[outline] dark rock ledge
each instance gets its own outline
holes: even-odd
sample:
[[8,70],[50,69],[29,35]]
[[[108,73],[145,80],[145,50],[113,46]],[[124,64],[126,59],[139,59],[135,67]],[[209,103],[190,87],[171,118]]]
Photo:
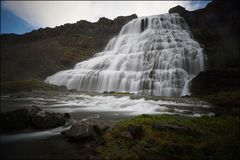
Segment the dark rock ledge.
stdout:
[[29,108],[21,108],[10,111],[6,113],[1,113],[1,128],[4,130],[10,130],[25,129],[28,127],[33,127],[41,129],[46,129],[53,128],[65,125],[66,121],[66,120],[63,114],[45,111],[36,106],[33,106]]

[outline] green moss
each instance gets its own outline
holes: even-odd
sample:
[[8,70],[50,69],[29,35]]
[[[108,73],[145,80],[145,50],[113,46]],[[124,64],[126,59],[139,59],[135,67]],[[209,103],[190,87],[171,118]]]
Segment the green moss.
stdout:
[[[205,116],[197,118],[190,118],[177,116],[165,115],[150,116],[148,115],[141,115],[132,119],[118,122],[114,128],[103,136],[105,140],[105,144],[97,149],[101,159],[236,159],[239,157],[240,149],[239,145],[240,137],[240,121],[239,117],[224,116],[214,117],[209,117]],[[123,133],[130,132],[130,128],[134,126],[141,126],[143,130],[140,138],[135,138],[134,136],[126,138]],[[162,128],[160,129],[155,127],[158,123],[164,124],[168,124],[181,127],[180,129]]]
[[75,48],[68,48],[61,57],[59,63],[61,65],[67,67],[73,67],[73,65],[80,61],[82,61],[86,59],[87,59],[88,51],[86,49],[80,48],[82,49],[78,48],[79,49]]
[[66,122],[64,117],[62,117],[64,116],[59,113],[53,113],[54,115],[58,120],[60,126],[66,125],[65,124]]
[[1,93],[15,92],[20,91],[27,90],[25,91],[38,90],[46,90],[44,91],[53,90],[57,90],[64,89],[62,88],[48,84],[44,83],[43,81],[37,80],[20,80],[18,81],[13,81],[5,82],[1,82]]

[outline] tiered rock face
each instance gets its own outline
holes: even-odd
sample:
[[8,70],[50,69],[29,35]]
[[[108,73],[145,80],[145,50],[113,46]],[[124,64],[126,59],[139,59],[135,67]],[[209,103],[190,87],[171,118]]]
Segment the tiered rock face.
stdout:
[[[106,91],[127,92],[142,94],[162,96],[177,96],[189,94],[188,91],[188,82],[201,71],[204,70],[204,61],[205,57],[199,44],[191,36],[188,26],[183,18],[176,14],[163,14],[160,15],[144,17],[140,17],[131,21],[123,26],[118,36],[112,38],[106,46],[103,52],[96,53],[93,58],[79,63],[75,65],[74,69],[61,71],[47,78],[45,82],[56,85],[65,86],[69,89],[75,89],[81,91],[85,91],[102,92]],[[106,20],[102,19],[101,21],[107,22]]]
[[93,23],[83,20],[73,24],[67,24],[53,28],[49,28],[39,29],[22,35],[10,34],[1,34],[1,80],[3,81],[27,79],[31,78],[44,79],[49,75],[61,70],[73,67],[75,63],[82,61],[90,57],[95,53],[103,49],[107,42],[120,31],[121,27],[131,20],[138,17],[134,14],[129,16],[121,16],[112,20],[105,18],[100,18],[98,22]]

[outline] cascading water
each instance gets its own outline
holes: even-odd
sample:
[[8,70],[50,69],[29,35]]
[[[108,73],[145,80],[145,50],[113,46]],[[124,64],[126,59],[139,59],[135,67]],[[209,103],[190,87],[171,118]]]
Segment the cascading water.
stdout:
[[199,43],[192,38],[189,28],[184,19],[175,13],[173,14],[166,14],[144,17],[140,17],[131,21],[123,26],[118,36],[111,39],[103,52],[96,53],[94,57],[88,60],[76,64],[74,68],[70,70],[61,71],[47,78],[44,82],[60,86],[65,86],[69,89],[75,89],[81,91],[87,91],[102,92],[106,91],[131,92],[139,94],[143,94],[163,96],[177,96],[189,94],[188,87],[192,78],[202,70],[204,70],[204,55]]

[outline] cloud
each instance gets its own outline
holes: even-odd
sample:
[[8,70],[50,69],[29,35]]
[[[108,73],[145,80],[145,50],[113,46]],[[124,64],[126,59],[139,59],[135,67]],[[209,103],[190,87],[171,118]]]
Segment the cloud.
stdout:
[[53,27],[61,25],[67,23],[74,23],[82,19],[93,22],[97,21],[101,17],[106,17],[112,19],[116,18],[118,16],[124,16],[129,15],[135,13],[139,16],[145,16],[157,14],[167,13],[170,8],[179,5],[186,7],[186,9],[190,10],[194,9],[190,3],[186,1],[101,1],[53,1],[2,1],[2,7],[12,12],[17,16],[25,21],[31,25],[35,27]]

